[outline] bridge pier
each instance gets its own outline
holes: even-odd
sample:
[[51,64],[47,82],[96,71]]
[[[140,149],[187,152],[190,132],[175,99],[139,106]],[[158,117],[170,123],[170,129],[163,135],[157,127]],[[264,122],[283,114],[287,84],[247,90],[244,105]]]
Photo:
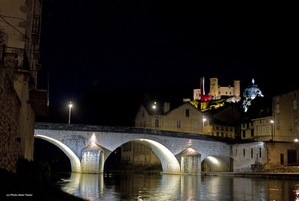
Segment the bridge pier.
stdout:
[[181,152],[181,173],[201,173],[201,154],[195,150],[191,148],[187,148]]
[[99,173],[103,173],[104,165],[104,152],[100,147],[95,144],[93,144],[84,148],[82,152],[82,157],[81,161],[82,173],[95,173],[95,174]]

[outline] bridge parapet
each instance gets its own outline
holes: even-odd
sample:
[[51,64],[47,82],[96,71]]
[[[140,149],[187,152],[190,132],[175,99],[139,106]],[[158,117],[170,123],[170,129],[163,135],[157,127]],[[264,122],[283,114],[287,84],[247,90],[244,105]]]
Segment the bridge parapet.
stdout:
[[122,133],[138,134],[138,135],[142,134],[146,134],[162,136],[169,137],[188,138],[209,141],[214,141],[228,143],[233,143],[237,141],[233,139],[214,136],[204,134],[192,133],[179,132],[173,131],[163,130],[159,130],[147,128],[127,127],[107,126],[93,125],[77,124],[49,123],[39,122],[37,123],[36,124],[36,129],[49,130],[56,130],[75,131],[98,132]]

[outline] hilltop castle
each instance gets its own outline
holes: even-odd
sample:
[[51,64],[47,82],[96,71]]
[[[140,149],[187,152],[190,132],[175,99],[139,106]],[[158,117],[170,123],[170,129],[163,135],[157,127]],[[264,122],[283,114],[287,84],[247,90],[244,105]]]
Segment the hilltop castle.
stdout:
[[[238,99],[240,99],[240,80],[234,80],[233,82],[233,86],[220,86],[218,83],[218,78],[213,77],[215,78],[210,78],[210,90],[208,94],[209,95],[211,100],[219,100],[224,97],[234,97]],[[201,85],[200,83],[201,88],[199,89],[194,89],[193,92],[193,100],[201,100],[202,95],[205,95],[204,82],[204,78],[201,78]]]

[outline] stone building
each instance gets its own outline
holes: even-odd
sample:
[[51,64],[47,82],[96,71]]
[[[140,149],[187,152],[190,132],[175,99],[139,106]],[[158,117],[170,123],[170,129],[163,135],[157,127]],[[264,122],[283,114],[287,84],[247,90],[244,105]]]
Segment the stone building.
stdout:
[[234,170],[237,172],[250,172],[255,170],[274,171],[281,171],[280,168],[284,167],[283,171],[287,171],[293,166],[298,166],[299,164],[298,156],[299,146],[297,143],[291,142],[284,142],[256,141],[258,142],[237,143],[232,145],[232,157],[234,161]]
[[274,121],[272,116],[265,116],[267,117],[263,117],[252,119],[246,122],[241,124],[241,139],[250,139],[256,141],[273,141],[274,139]]
[[275,96],[272,99],[272,106],[274,125],[274,141],[290,142],[294,142],[295,139],[298,139],[299,135],[299,90],[295,91]]
[[196,109],[193,105],[187,102],[172,110],[170,110],[169,103],[164,103],[164,108],[162,112],[159,108],[155,109],[151,108],[148,108],[143,105],[140,106],[135,118],[135,127],[150,128],[162,130],[166,130],[186,132],[195,133],[202,133],[209,130],[209,125],[208,120],[200,110]]
[[150,128],[162,130],[166,130],[179,132],[194,133],[203,134],[221,137],[226,138],[234,138],[239,131],[239,122],[240,114],[233,104],[228,104],[216,110],[212,110],[203,112],[195,107],[189,102],[184,102],[179,106],[173,109],[170,109],[170,103],[164,103],[163,109],[159,109],[159,105],[155,109],[141,105],[135,117],[135,127],[144,128]]
[[18,158],[22,158],[33,161],[35,117],[37,115],[47,115],[47,91],[37,89],[37,76],[41,66],[39,62],[40,31],[41,29],[41,12],[42,8],[41,1],[37,0],[14,0],[13,2],[8,0],[0,1],[0,133],[0,167],[9,171],[15,172]]
[[[271,97],[270,103],[266,106],[259,103],[254,104],[259,104],[262,109],[258,109],[258,114],[262,114],[258,117],[249,119],[248,121],[241,123],[241,139],[246,140],[250,140],[262,143],[267,154],[267,160],[264,160],[265,168],[267,169],[290,166],[299,165],[299,146],[297,138],[299,133],[297,119],[299,114],[297,107],[299,91],[293,91],[291,92]],[[241,145],[248,148],[252,145],[250,143]],[[272,109],[269,113],[265,111],[268,106]],[[234,160],[239,162],[239,157]]]
[[[242,123],[241,126],[242,131],[241,136],[242,139],[252,139],[255,141],[265,141],[288,142],[293,142],[298,140],[299,136],[299,111],[298,107],[299,97],[299,90],[298,90],[287,93],[278,95],[272,97],[268,107],[272,109],[270,112],[263,113],[266,115],[261,115]],[[262,106],[265,111],[266,106]],[[262,104],[258,103],[254,103],[257,104]]]

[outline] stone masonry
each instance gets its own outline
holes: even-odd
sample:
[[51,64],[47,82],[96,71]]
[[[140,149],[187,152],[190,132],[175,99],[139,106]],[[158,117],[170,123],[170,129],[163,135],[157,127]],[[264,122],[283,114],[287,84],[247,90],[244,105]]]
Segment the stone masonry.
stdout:
[[18,129],[19,121],[19,116],[21,104],[19,100],[18,96],[14,88],[12,80],[8,76],[6,69],[0,64],[0,168],[6,169],[6,170],[14,172],[16,169],[16,164],[19,156],[20,150],[20,134]]

